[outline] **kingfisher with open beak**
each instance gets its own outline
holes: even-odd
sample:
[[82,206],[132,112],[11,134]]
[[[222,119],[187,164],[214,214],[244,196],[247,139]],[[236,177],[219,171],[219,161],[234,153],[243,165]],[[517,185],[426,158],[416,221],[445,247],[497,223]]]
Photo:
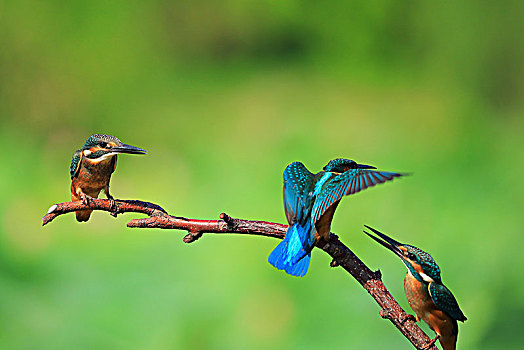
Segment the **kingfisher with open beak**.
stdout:
[[271,265],[291,275],[301,277],[305,275],[308,269],[312,250],[316,242],[321,238],[328,241],[330,233],[330,228],[334,213],[340,201],[344,196],[354,194],[367,188],[393,179],[403,175],[398,173],[372,170],[377,168],[369,165],[360,164],[348,159],[339,158],[330,161],[321,172],[314,174],[308,171],[302,162],[294,162],[287,166],[283,175],[283,186],[284,208],[289,225],[284,239],[271,253],[268,260]]
[[429,254],[414,246],[403,244],[368,226],[364,226],[377,235],[377,237],[365,231],[364,232],[373,239],[396,254],[403,262],[408,270],[404,280],[405,293],[409,304],[415,313],[415,318],[418,323],[422,318],[437,335],[428,346],[432,345],[438,338],[443,350],[455,350],[458,333],[458,320],[463,322],[467,320],[450,290],[442,284],[440,273],[440,269],[434,260]]
[[[81,149],[75,151],[70,167],[71,182],[71,191],[72,201],[81,201],[87,205],[90,199],[97,198],[99,194],[103,189],[108,199],[112,200],[112,206],[115,206],[114,198],[109,194],[109,184],[112,173],[115,171],[117,158],[117,154],[146,154],[146,150],[122,143],[118,138],[110,135],[98,134],[94,134],[89,137]],[[76,211],[76,218],[78,222],[88,221],[92,210]]]

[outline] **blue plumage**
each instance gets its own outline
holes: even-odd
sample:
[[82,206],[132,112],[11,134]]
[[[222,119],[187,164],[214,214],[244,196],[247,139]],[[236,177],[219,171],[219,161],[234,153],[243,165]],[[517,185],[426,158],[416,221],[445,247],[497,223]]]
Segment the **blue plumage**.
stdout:
[[361,191],[369,187],[391,180],[395,177],[401,176],[403,174],[388,172],[382,172],[363,169],[353,169],[343,172],[342,174],[334,175],[323,186],[315,200],[314,205],[312,210],[313,214],[312,218],[314,222],[317,222],[330,206],[341,200],[343,196],[353,194]]
[[358,164],[351,160],[339,158],[331,161],[324,167],[324,171],[312,175],[301,162],[292,162],[285,170],[283,176],[284,183],[283,187],[284,207],[289,226],[285,238],[272,252],[269,257],[269,261],[273,266],[295,276],[304,276],[308,269],[312,250],[317,240],[321,237],[328,240],[331,222],[336,207],[343,196],[352,194],[402,175],[397,173],[372,171],[375,167]]
[[268,260],[272,265],[278,269],[283,270],[292,275],[301,277],[304,276],[308,269],[311,255],[311,250],[315,242],[313,236],[313,240],[311,240],[309,220],[305,227],[297,223],[289,227],[285,238],[271,253]]
[[[436,283],[429,283],[429,293],[433,301],[437,307],[441,310],[445,312],[452,318],[459,321],[466,321],[467,319],[461,310],[456,299],[449,289],[442,284]],[[458,330],[455,332],[458,333]]]

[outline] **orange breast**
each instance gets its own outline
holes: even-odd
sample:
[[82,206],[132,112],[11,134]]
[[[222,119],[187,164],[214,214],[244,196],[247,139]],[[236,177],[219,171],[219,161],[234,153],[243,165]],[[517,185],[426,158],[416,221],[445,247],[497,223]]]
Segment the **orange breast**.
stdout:
[[434,332],[441,336],[440,340],[442,345],[446,344],[445,350],[454,349],[454,345],[456,341],[456,337],[453,333],[456,322],[449,316],[445,313],[437,308],[430,296],[428,286],[420,282],[409,273],[407,273],[404,280],[405,293],[409,304],[415,313],[418,320],[421,319],[427,323]]
[[415,313],[418,319],[421,319],[427,322],[429,315],[435,307],[433,301],[432,301],[427,289],[424,285],[411,275],[411,273],[407,273],[404,280],[405,293],[409,304]]
[[88,195],[92,197],[97,198],[101,190],[108,186],[113,169],[111,163],[111,158],[97,163],[91,163],[87,160],[83,160],[83,163],[80,168],[77,177],[72,180],[71,188],[73,196],[77,195],[78,191],[80,190]]

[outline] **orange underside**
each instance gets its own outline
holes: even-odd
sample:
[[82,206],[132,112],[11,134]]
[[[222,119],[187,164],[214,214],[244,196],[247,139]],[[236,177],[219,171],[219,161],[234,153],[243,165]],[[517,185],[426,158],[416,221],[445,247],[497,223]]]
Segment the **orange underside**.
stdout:
[[[95,165],[91,164],[85,164],[89,170],[81,168],[76,177],[72,179],[71,188],[71,193],[72,201],[78,201],[82,200],[81,192],[82,193],[97,199],[101,191],[105,189],[106,195],[109,190],[109,183],[111,175],[114,170],[114,165],[111,164],[111,160],[109,159],[105,161],[100,162]],[[85,210],[83,211],[77,211],[76,214],[77,221],[87,221],[92,213],[92,210]]]
[[457,335],[452,334],[456,323],[450,316],[437,308],[433,302],[426,286],[425,286],[409,273],[407,273],[404,282],[406,296],[409,304],[415,313],[418,321],[421,319],[428,324],[433,331],[439,336],[439,340],[444,350],[454,350],[456,346]]

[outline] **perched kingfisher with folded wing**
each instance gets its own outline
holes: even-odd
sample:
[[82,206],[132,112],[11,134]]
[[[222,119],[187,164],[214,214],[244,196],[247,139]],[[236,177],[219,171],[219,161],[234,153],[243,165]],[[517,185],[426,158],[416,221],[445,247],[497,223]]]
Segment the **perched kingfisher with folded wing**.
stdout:
[[[90,199],[97,198],[102,189],[114,207],[114,199],[109,192],[109,184],[112,173],[115,171],[117,158],[117,154],[146,154],[145,150],[122,143],[118,138],[110,135],[98,134],[94,134],[89,137],[81,149],[75,151],[70,167],[72,201],[81,201],[85,204],[88,204]],[[76,218],[78,222],[88,221],[92,210],[76,211]]]
[[429,254],[414,246],[403,244],[368,226],[364,226],[375,233],[378,237],[364,231],[370,237],[397,255],[407,267],[408,271],[404,280],[405,293],[410,306],[415,313],[416,322],[424,320],[437,335],[429,346],[439,339],[443,350],[455,350],[458,333],[458,321],[463,322],[467,320],[450,290],[442,284],[440,273],[440,269],[434,260]]
[[368,165],[358,164],[352,160],[339,158],[330,161],[321,172],[314,174],[308,171],[301,162],[294,162],[287,166],[283,174],[283,186],[284,208],[289,225],[284,239],[271,253],[268,260],[275,267],[291,275],[301,277],[305,275],[308,269],[312,250],[316,242],[321,238],[327,241],[329,237],[331,223],[335,210],[343,196],[352,194],[403,175],[398,173],[371,170],[376,168]]

